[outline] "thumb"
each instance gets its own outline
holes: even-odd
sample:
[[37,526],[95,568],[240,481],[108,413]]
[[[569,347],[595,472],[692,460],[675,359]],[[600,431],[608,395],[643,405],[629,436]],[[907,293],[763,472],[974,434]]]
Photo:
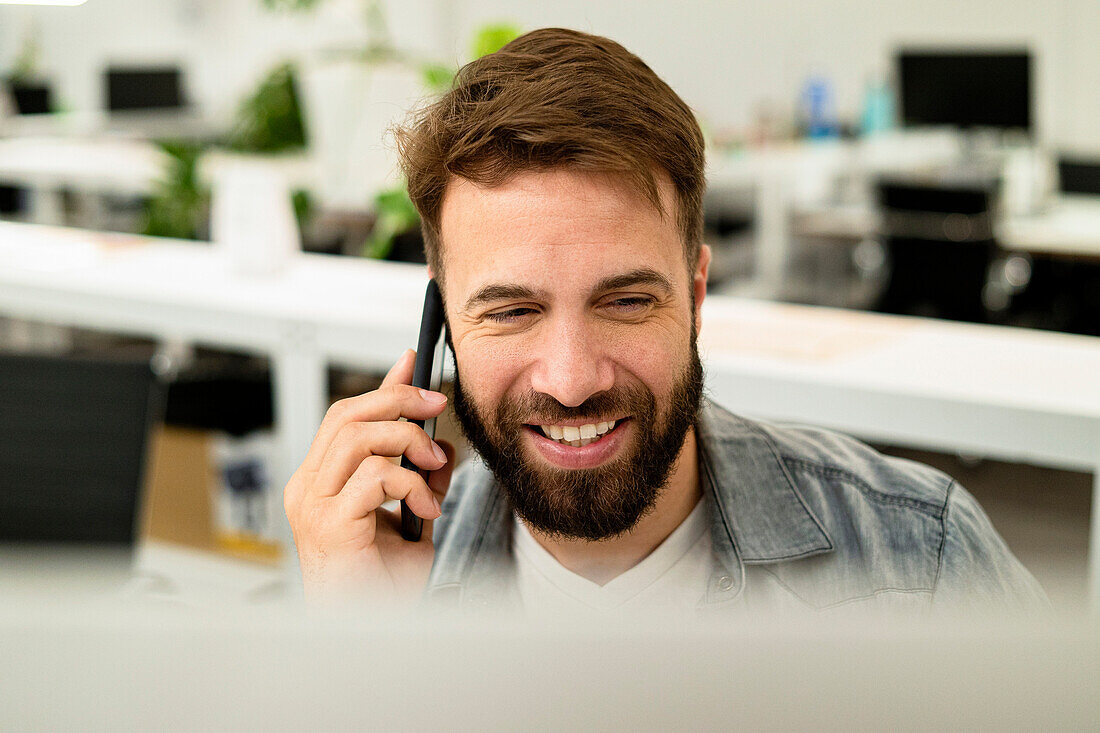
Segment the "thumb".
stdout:
[[[447,458],[446,463],[440,468],[429,473],[427,483],[437,501],[442,505],[450,484],[450,480],[453,472],[457,452],[452,444],[444,440],[438,440],[437,442],[443,450]],[[422,537],[432,538],[434,520],[424,520],[422,528]]]

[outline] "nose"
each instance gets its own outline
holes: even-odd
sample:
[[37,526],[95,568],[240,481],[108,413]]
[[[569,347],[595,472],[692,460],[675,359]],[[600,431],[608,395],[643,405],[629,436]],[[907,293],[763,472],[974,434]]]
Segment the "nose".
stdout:
[[606,354],[606,344],[582,322],[560,318],[547,323],[539,345],[540,354],[531,374],[532,389],[551,396],[564,406],[571,407],[578,406],[593,395],[610,389],[614,382],[614,366]]

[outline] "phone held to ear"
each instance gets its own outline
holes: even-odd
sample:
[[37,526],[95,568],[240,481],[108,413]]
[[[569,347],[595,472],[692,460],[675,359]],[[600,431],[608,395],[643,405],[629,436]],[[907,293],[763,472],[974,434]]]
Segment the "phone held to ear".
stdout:
[[[412,383],[414,387],[438,391],[441,384],[446,340],[443,336],[445,320],[441,296],[436,282],[432,279],[427,284]],[[403,499],[401,505],[401,536],[408,541],[419,541],[422,531],[422,518],[414,514]],[[425,421],[415,420],[410,421],[423,428],[430,438],[434,439],[436,418],[431,418]],[[404,456],[401,462],[401,467],[416,471],[426,480],[430,472],[419,468]]]

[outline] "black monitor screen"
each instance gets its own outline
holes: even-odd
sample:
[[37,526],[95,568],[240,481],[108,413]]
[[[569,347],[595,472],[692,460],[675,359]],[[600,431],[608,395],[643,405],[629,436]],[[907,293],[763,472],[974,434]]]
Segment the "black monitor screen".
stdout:
[[902,51],[898,57],[901,116],[906,125],[951,125],[961,127],[1021,128],[1027,130],[1031,128],[1031,59],[1028,51],[964,51],[936,50],[932,51]]
[[106,93],[107,109],[113,111],[178,108],[184,105],[182,90],[182,75],[180,69],[175,67],[164,67],[118,68],[112,67],[106,71]]
[[43,85],[35,85],[13,84],[11,88],[12,96],[14,100],[17,114],[45,114],[51,112],[51,100],[50,87]]
[[89,542],[129,545],[134,541],[138,502],[144,479],[147,444],[151,424],[160,414],[158,389],[148,362],[117,362],[7,354],[0,354],[0,543],[25,542]]

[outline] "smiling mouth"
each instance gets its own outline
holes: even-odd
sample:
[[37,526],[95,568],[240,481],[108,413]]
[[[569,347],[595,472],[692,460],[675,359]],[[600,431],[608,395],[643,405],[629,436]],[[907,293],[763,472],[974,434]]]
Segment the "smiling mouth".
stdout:
[[612,431],[626,419],[622,418],[617,420],[595,422],[577,426],[566,426],[550,424],[532,424],[527,427],[542,434],[546,438],[560,444],[576,447],[581,447],[597,441]]

